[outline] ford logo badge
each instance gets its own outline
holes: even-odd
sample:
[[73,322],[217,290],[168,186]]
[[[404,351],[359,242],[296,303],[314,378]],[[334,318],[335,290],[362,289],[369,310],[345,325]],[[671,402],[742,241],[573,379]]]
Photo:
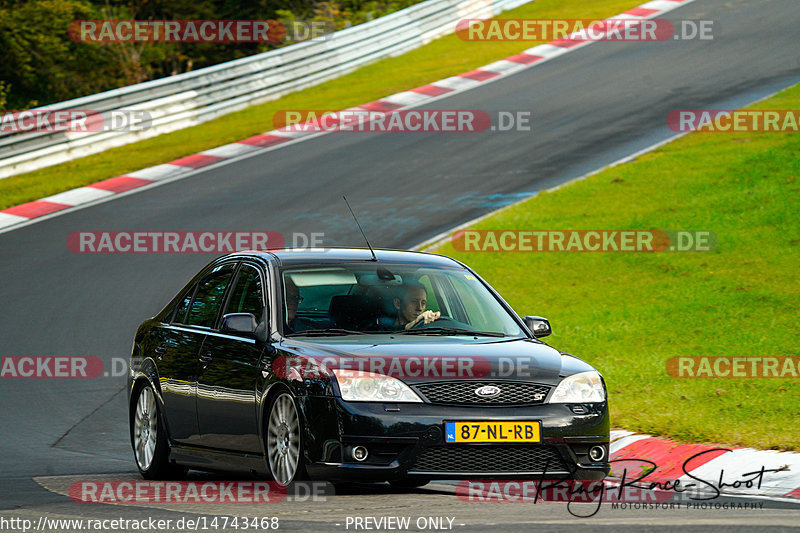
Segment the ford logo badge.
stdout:
[[501,389],[499,387],[491,385],[486,385],[488,386],[483,386],[478,388],[474,391],[477,396],[484,398],[489,398],[497,396],[501,393]]

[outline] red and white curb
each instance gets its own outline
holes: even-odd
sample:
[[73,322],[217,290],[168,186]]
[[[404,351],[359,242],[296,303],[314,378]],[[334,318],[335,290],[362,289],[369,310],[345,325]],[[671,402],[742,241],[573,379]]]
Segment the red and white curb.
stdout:
[[[800,454],[796,453],[738,447],[731,447],[702,444],[681,444],[671,440],[614,429],[611,433],[610,456],[612,462],[612,476],[619,475],[623,468],[628,468],[627,478],[638,477],[640,470],[636,465],[647,466],[634,460],[652,461],[658,466],[646,476],[643,483],[681,480],[681,486],[692,482],[703,486],[697,479],[706,481],[719,488],[719,480],[728,485],[721,489],[722,494],[767,496],[782,498],[800,498]],[[744,481],[755,477],[753,472],[759,472],[763,467],[765,470],[759,488],[756,483],[749,487]],[[630,466],[625,463],[626,459],[631,461]],[[694,479],[685,474],[690,473]]]
[[[152,186],[187,177],[206,167],[247,157],[254,153],[274,149],[293,141],[297,142],[330,132],[290,131],[285,127],[259,135],[184,157],[168,163],[147,168],[9,208],[0,211],[0,233],[8,231],[48,218],[110,200],[120,195],[147,186]],[[589,45],[598,41],[562,39],[537,46],[474,70],[420,87],[392,95],[345,111],[362,110],[386,113],[411,108],[485,84],[538,65],[556,57]],[[695,0],[654,0],[605,20],[638,19],[651,19]],[[292,130],[299,129],[295,124]]]

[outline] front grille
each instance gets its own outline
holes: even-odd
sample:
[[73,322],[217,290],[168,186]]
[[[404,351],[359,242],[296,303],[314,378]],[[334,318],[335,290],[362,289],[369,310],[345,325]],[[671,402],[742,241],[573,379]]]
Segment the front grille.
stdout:
[[[450,382],[440,382],[417,385],[413,387],[425,397],[432,404],[458,404],[509,405],[542,404],[550,390],[549,386],[540,385],[522,382],[494,381],[454,381]],[[475,390],[486,385],[496,386],[501,390],[500,394],[494,397],[488,398],[476,395]]]
[[417,473],[520,473],[537,472],[559,473],[567,471],[566,465],[557,450],[553,446],[531,445],[459,445],[428,447],[417,459],[409,471]]

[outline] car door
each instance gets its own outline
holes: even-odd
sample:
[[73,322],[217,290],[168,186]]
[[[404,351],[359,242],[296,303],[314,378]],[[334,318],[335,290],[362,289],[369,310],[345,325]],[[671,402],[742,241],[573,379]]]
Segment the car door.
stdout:
[[[258,428],[256,385],[262,369],[261,358],[265,348],[250,337],[230,334],[216,330],[208,333],[201,351],[201,362],[197,390],[197,403],[199,426],[203,446],[240,452],[262,453]],[[266,300],[266,274],[255,264],[243,262],[232,285],[222,315],[232,313],[251,313],[260,321]]]
[[171,322],[155,330],[154,343],[164,406],[164,413],[170,436],[174,441],[191,444],[199,443],[200,437],[197,415],[196,397],[200,350],[207,335],[215,323],[217,314],[230,279],[235,270],[236,263],[229,262],[215,266],[187,291],[177,307]]

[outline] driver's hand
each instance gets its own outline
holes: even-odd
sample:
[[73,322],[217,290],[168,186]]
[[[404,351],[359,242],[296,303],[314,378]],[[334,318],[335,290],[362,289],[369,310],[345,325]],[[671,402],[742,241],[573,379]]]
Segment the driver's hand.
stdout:
[[435,312],[427,310],[422,313],[413,321],[406,324],[405,329],[409,329],[421,321],[424,321],[425,326],[426,325],[441,317],[441,312]]

